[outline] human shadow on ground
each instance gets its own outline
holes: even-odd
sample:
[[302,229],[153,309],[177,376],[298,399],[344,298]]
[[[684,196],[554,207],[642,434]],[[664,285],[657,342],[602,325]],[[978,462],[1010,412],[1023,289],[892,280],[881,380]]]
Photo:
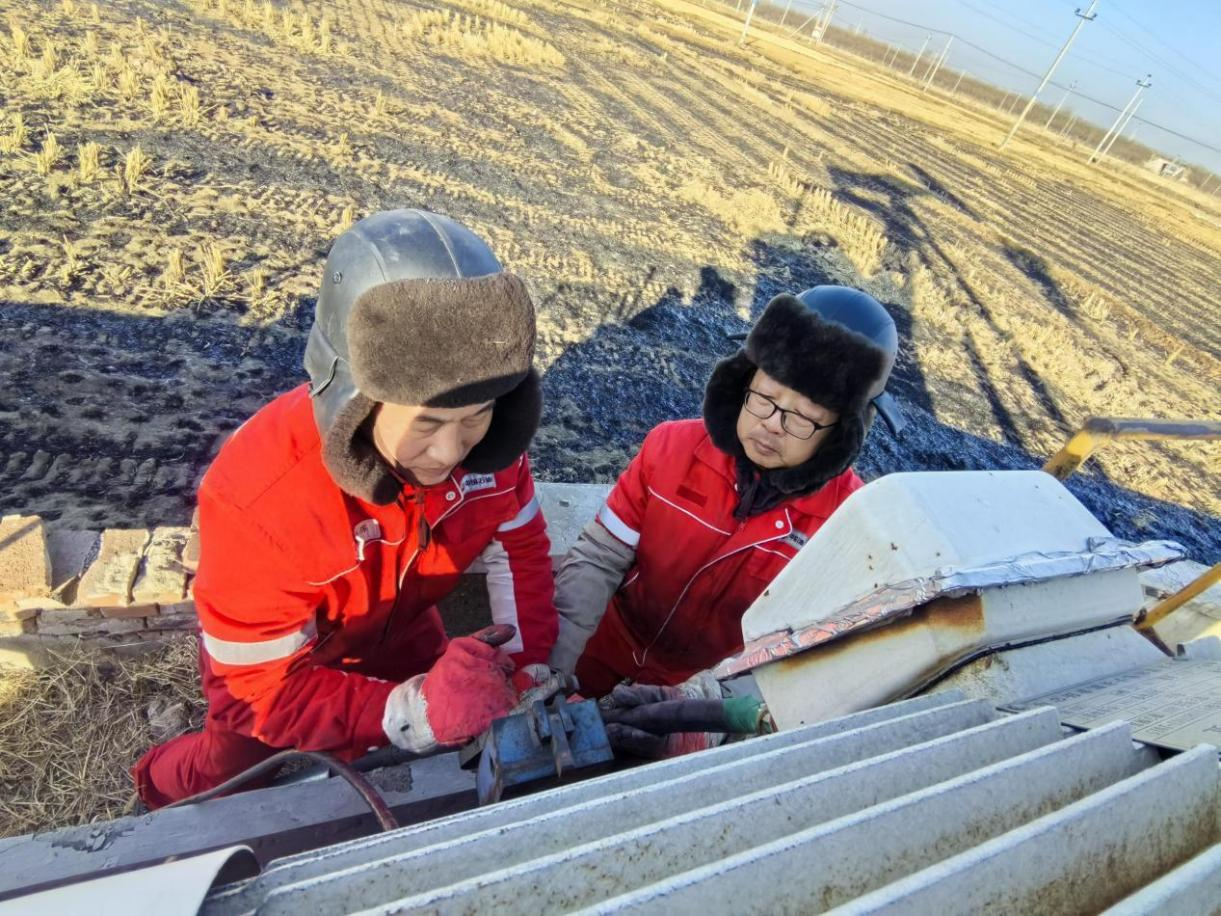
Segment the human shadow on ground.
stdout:
[[[735,352],[738,344],[727,336],[746,332],[750,326],[735,307],[736,286],[710,267],[703,267],[697,292],[687,301],[674,289],[639,311],[601,324],[588,339],[569,346],[544,374],[544,422],[532,451],[537,472],[545,480],[612,482],[623,469],[649,430],[667,420],[700,416],[704,385],[716,361]],[[957,470],[1035,470],[1049,457],[1033,454],[1013,442],[998,442],[940,422],[935,415],[933,386],[914,357],[912,318],[902,303],[885,302],[900,334],[900,354],[888,388],[901,403],[908,425],[898,440],[880,420],[874,425],[856,467],[867,480],[898,471]],[[1070,477],[1067,487],[1118,536],[1135,541],[1162,538],[1180,541],[1194,558],[1211,563],[1221,557],[1221,520],[1120,487],[1095,468]],[[757,239],[750,248],[756,275],[748,310],[753,319],[776,293],[798,291],[830,280],[808,247],[793,239]],[[988,388],[979,393],[988,402]]]
[[[191,515],[198,479],[223,439],[262,405],[305,380],[301,357],[314,300],[303,296],[279,326],[265,328],[187,314],[159,317],[0,300],[0,373],[7,381],[0,393],[0,512],[33,514],[77,528],[186,524]],[[704,384],[715,362],[738,348],[728,335],[744,333],[750,325],[737,306],[754,319],[773,295],[830,281],[811,249],[799,239],[756,239],[751,248],[755,276],[748,296],[712,267],[702,268],[697,291],[688,299],[673,289],[642,308],[628,295],[618,317],[601,325],[586,339],[568,347],[544,374],[545,420],[532,453],[540,479],[612,482],[651,428],[664,420],[700,416]],[[857,466],[866,478],[902,470],[1036,468],[1045,460],[1012,443],[996,442],[939,422],[934,415],[936,388],[913,357],[911,317],[899,303],[887,303],[901,334],[901,354],[890,385],[908,417],[909,428],[897,442],[882,424],[875,425]],[[1221,525],[1216,518],[1132,493],[1093,470],[1070,478],[1069,487],[1113,532],[1134,540],[1164,536],[1184,543],[1195,558],[1212,563],[1221,557]]]

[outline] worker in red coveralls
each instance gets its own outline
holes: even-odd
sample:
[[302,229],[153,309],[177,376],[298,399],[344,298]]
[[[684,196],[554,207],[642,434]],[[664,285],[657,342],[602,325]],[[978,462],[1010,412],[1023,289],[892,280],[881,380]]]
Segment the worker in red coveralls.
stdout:
[[[217,785],[284,748],[325,751],[349,760],[388,742],[416,753],[463,742],[479,734],[551,675],[545,663],[557,633],[549,543],[525,453],[541,417],[540,380],[532,367],[536,312],[524,282],[501,267],[483,240],[452,220],[416,209],[376,213],[339,236],[330,253],[304,358],[311,381],[279,397],[256,413],[227,441],[204,477],[199,490],[200,561],[193,591],[201,626],[200,673],[208,706],[204,729],[150,749],[132,771],[140,799],[152,809]],[[436,605],[477,557],[484,561],[493,620],[492,634],[447,640]]]
[[[771,301],[746,338],[743,350],[716,365],[706,388],[702,418],[665,422],[651,431],[596,517],[584,530],[556,576],[556,603],[561,616],[559,636],[549,660],[555,669],[576,673],[583,694],[600,697],[615,691],[604,706],[615,745],[647,754],[676,752],[680,748],[615,720],[614,710],[674,699],[721,699],[720,688],[705,670],[742,648],[742,614],[811,537],[862,482],[851,468],[877,411],[896,433],[902,421],[885,387],[898,350],[894,321],[876,300],[857,289],[821,285],[795,296],[782,294]],[[703,736],[695,735],[682,749],[693,750]]]

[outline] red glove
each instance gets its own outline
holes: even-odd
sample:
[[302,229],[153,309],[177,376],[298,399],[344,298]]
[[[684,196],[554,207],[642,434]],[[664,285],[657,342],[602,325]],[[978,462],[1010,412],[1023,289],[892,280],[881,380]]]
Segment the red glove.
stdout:
[[577,689],[578,685],[574,675],[567,675],[540,663],[534,663],[517,670],[512,677],[512,684],[519,695],[513,711],[520,712],[527,709],[538,700],[547,701],[558,694],[567,697]]
[[442,745],[457,745],[477,736],[487,729],[493,720],[508,714],[517,702],[517,693],[509,679],[514,667],[512,661],[497,647],[511,640],[516,629],[508,625],[496,625],[482,630],[471,636],[453,639],[430,671],[412,678],[397,686],[388,697],[383,716],[383,728],[391,742],[398,747],[417,753],[429,752]]

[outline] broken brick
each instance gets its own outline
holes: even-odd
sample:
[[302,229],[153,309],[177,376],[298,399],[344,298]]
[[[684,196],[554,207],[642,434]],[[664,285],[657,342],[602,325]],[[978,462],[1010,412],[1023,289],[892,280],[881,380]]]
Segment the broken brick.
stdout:
[[11,604],[0,606],[0,621],[7,622],[35,619],[39,613],[39,608],[29,608]]
[[9,637],[22,635],[35,632],[36,628],[36,624],[34,620],[30,619],[22,620],[0,620],[0,637]]
[[157,604],[145,604],[107,607],[99,608],[100,614],[103,618],[115,619],[124,618],[140,618],[158,615],[158,609]]
[[182,564],[182,554],[189,532],[187,528],[173,527],[158,527],[153,530],[150,541],[144,552],[132,590],[132,600],[141,604],[157,604],[178,602],[184,597],[186,589],[186,572]]
[[99,550],[101,534],[96,531],[61,530],[52,528],[46,534],[50,562],[52,594],[64,604],[71,604],[75,598],[76,584]]
[[39,618],[37,631],[40,635],[59,636],[84,635],[115,635],[129,633],[145,629],[143,618],[125,618],[115,619],[98,616],[72,620],[65,620],[49,616]]
[[14,601],[20,598],[45,596],[50,594],[50,565],[43,522],[38,516],[5,516],[0,521],[0,602]]
[[148,531],[140,529],[107,529],[102,535],[97,557],[82,576],[77,590],[75,604],[79,606],[108,607],[130,604],[132,600],[131,589],[137,574],[143,550],[149,539]]

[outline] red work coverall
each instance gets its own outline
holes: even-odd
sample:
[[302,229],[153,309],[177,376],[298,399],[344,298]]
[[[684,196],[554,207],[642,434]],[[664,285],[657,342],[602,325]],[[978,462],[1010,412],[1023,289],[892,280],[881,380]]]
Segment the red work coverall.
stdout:
[[700,419],[666,422],[653,429],[601,508],[597,520],[616,538],[635,550],[635,559],[577,664],[576,673],[585,694],[600,697],[624,677],[640,683],[675,685],[742,648],[741,616],[786,564],[849,495],[864,484],[850,468],[812,494],[783,501],[774,508],[741,521],[733,516],[738,500],[734,459],[713,445]]
[[201,625],[200,668],[208,708],[204,731],[181,736],[148,751],[132,770],[140,796],[152,808],[207,789],[283,748],[326,751],[351,759],[388,742],[381,725],[386,696],[398,682],[429,669],[448,643],[435,604],[455,587],[461,573],[481,556],[487,568],[489,597],[495,622],[515,624],[519,633],[505,648],[519,666],[546,660],[557,631],[550,547],[526,456],[496,474],[453,473],[445,484],[416,489],[406,485],[395,504],[372,505],[340,491],[325,468],[307,386],[302,385],[262,408],[225,444],[204,477],[199,493],[201,551],[193,593]]

